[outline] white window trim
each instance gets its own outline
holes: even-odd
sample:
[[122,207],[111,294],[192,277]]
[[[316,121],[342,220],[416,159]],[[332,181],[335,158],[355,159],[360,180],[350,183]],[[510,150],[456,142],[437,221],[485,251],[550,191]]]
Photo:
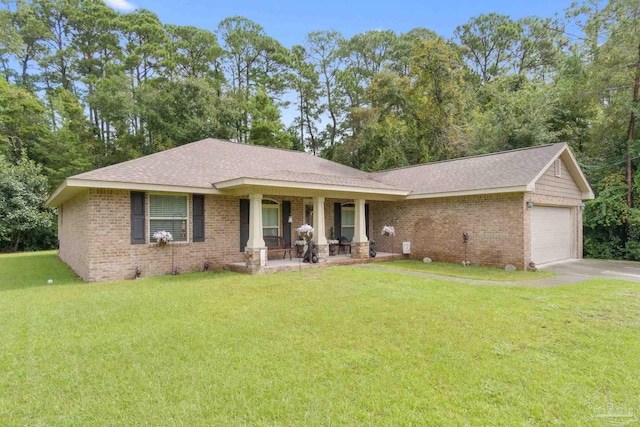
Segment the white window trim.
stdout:
[[[263,198],[262,201],[268,201],[276,203],[274,204],[269,204],[265,206],[269,206],[268,209],[277,209],[277,236],[282,236],[281,231],[281,203],[277,200],[269,198]],[[272,229],[276,227],[265,227],[264,222],[263,224],[263,236],[265,236],[264,231],[265,228],[269,228]],[[265,207],[264,203],[263,202],[261,208],[264,209]]]
[[187,238],[185,241],[173,241],[172,244],[188,244],[192,241],[190,220],[191,214],[191,204],[192,202],[190,194],[180,193],[158,192],[147,192],[146,195],[145,205],[146,227],[147,242],[150,244],[155,244],[156,242],[152,240],[150,231],[151,229],[151,220],[175,220],[182,219],[184,218],[164,217],[155,217],[151,218],[150,211],[150,203],[151,195],[185,196],[187,200],[187,214],[186,218]]
[[[353,229],[353,231],[352,235],[355,235],[355,204],[350,202],[346,202],[348,203],[342,203],[341,206],[341,224],[340,236],[343,236],[343,232],[342,229],[345,228],[349,228]],[[346,210],[353,211],[354,213],[354,224],[345,226],[343,222],[344,215],[342,215],[342,213]]]

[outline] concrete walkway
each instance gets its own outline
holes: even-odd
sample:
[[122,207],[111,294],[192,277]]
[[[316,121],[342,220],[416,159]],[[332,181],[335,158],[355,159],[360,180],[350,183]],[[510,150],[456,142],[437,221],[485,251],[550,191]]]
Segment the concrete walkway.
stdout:
[[384,267],[379,265],[367,264],[363,264],[356,267],[367,269],[427,278],[476,285],[507,286],[515,286],[537,288],[548,288],[575,283],[584,281],[593,278],[584,275],[568,274],[561,274],[557,276],[518,282],[490,281],[453,277],[394,268]]

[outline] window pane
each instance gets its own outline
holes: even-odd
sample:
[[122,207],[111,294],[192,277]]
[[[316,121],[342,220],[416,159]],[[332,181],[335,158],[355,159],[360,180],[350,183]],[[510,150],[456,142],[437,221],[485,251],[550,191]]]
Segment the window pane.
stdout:
[[174,217],[179,218],[187,218],[187,196],[157,195],[151,194],[149,200],[150,218],[159,217],[163,217],[170,218]]
[[355,224],[355,210],[353,209],[343,209],[342,212],[342,226],[349,226],[353,227]]
[[270,228],[265,227],[264,229],[263,227],[263,236],[278,236],[278,228],[274,228],[268,227]]
[[262,213],[263,227],[278,227],[278,208],[262,207]]
[[174,241],[187,241],[187,220],[158,220],[150,219],[150,242],[156,242],[153,238],[153,234],[157,231],[167,231],[171,233],[173,237]]
[[353,240],[354,232],[354,227],[349,227],[343,226],[341,229],[341,235],[342,237],[346,237],[349,241]]

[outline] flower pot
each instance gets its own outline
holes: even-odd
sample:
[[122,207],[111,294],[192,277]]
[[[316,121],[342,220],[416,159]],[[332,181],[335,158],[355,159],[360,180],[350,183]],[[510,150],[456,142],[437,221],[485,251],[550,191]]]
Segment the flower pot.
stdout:
[[329,247],[329,255],[331,256],[335,256],[337,253],[339,248],[339,244],[330,244]]

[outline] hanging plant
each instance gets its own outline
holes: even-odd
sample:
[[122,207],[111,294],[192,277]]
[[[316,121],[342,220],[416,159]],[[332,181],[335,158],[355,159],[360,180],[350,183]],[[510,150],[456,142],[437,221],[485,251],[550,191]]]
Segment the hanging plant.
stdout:
[[170,242],[171,241],[173,241],[173,237],[171,233],[163,230],[164,231],[158,231],[153,234],[153,237],[157,242],[159,246],[163,246]]
[[381,234],[385,236],[394,236],[395,234],[395,229],[393,226],[389,226],[385,225],[386,226],[383,226]]
[[314,230],[313,227],[307,224],[305,224],[296,229],[300,236],[306,238],[310,237],[313,233]]

